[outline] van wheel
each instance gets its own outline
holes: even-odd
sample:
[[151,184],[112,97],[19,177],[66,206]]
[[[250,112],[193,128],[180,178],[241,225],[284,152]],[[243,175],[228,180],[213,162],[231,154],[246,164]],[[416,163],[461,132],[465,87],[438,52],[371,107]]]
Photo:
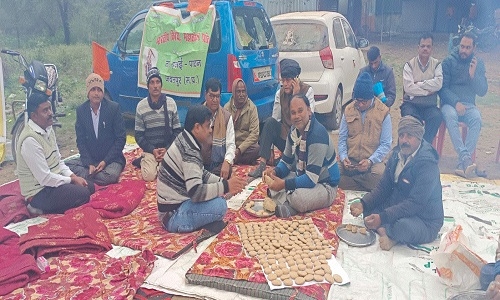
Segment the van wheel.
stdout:
[[342,92],[340,88],[337,88],[337,92],[336,93],[333,107],[332,112],[325,114],[324,115],[324,124],[327,130],[335,130],[339,128],[341,119],[342,117],[342,96],[343,98]]

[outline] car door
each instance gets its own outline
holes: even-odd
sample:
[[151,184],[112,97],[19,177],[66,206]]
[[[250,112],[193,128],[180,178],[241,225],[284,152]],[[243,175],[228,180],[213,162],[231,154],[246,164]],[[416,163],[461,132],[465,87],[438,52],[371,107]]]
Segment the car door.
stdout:
[[363,67],[362,52],[357,47],[356,42],[356,37],[350,25],[346,19],[340,18],[346,40],[346,86],[347,88],[345,92],[344,92],[348,99],[352,99],[352,94],[353,88],[359,72],[359,68]]
[[352,93],[353,84],[351,80],[353,70],[352,61],[350,58],[350,51],[348,47],[346,42],[345,35],[340,17],[333,17],[333,26],[332,30],[334,41],[331,45],[334,58],[334,69],[341,68],[340,72],[336,72],[340,76],[339,80],[339,84],[343,84],[344,95],[343,100],[350,99],[345,97],[346,93]]

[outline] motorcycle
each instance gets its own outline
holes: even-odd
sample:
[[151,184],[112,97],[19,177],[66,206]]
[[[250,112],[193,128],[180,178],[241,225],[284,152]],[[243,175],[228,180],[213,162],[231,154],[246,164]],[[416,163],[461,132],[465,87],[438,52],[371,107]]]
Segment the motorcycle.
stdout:
[[[11,144],[12,156],[16,162],[16,149],[19,137],[21,133],[28,121],[27,102],[30,96],[34,93],[42,93],[48,96],[51,103],[54,121],[53,127],[61,127],[61,125],[57,120],[58,117],[64,117],[65,113],[58,113],[57,108],[58,104],[63,101],[58,88],[58,73],[55,64],[44,64],[40,61],[34,60],[29,64],[21,53],[12,50],[2,49],[1,53],[9,55],[23,68],[23,75],[18,78],[25,95],[25,100],[12,100],[12,113],[16,121],[13,126],[11,132],[12,139]],[[16,114],[15,105],[22,105],[24,109]]]
[[500,37],[495,27],[496,26],[489,26],[482,29],[477,28],[472,24],[466,25],[462,24],[458,26],[458,30],[457,34],[453,38],[453,45],[454,47],[458,46],[463,35],[467,33],[470,33],[476,36],[476,44],[478,48],[485,52],[489,52],[489,51],[493,50],[500,41]]

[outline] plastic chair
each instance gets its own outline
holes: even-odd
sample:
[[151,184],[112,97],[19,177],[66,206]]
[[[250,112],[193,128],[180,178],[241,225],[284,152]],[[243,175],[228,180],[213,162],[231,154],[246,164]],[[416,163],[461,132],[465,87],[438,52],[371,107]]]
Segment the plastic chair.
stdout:
[[[442,122],[439,128],[436,136],[434,139],[432,144],[440,156],[442,156],[442,152],[445,138],[446,128],[445,122]],[[461,130],[462,140],[465,142],[468,130],[468,126],[464,123],[463,122],[459,122],[459,127]],[[471,158],[472,162],[475,162],[476,156],[476,150],[475,148],[472,154],[471,153]],[[499,158],[499,153],[497,153],[497,163]],[[500,148],[500,144],[499,142],[499,146]]]

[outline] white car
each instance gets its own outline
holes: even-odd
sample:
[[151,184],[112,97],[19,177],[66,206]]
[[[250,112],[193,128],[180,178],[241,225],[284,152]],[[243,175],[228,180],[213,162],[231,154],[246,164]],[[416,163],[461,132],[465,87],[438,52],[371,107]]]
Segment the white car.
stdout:
[[315,112],[318,119],[328,130],[333,130],[339,127],[342,114],[342,106],[351,100],[354,84],[360,69],[366,65],[365,59],[361,49],[368,46],[368,40],[363,38],[357,39],[347,19],[341,14],[335,12],[318,11],[298,12],[284,14],[272,17],[271,22],[275,32],[280,59],[287,58],[297,60],[302,70],[299,78],[304,82],[312,86],[315,96]]

